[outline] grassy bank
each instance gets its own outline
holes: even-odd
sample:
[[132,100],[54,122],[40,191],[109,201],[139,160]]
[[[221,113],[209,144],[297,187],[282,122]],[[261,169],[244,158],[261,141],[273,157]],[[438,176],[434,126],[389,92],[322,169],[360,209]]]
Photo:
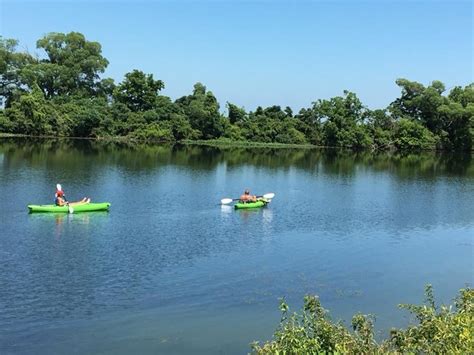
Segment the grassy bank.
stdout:
[[74,139],[117,142],[135,144],[148,144],[152,145],[159,144],[173,144],[192,145],[216,147],[229,148],[301,148],[305,149],[316,148],[329,148],[327,147],[321,147],[309,144],[293,144],[271,143],[240,141],[234,141],[226,139],[198,140],[184,140],[173,142],[151,140],[153,141],[120,136],[82,137],[53,136],[43,135],[38,136],[6,133],[0,133],[0,138],[21,138],[44,139]]
[[[19,138],[42,139],[57,139],[88,140],[106,142],[113,142],[134,145],[172,145],[177,144],[193,146],[204,146],[220,148],[257,148],[288,149],[316,149],[339,150],[375,152],[424,152],[446,151],[442,149],[427,148],[411,149],[389,149],[383,150],[364,148],[354,150],[348,147],[343,147],[327,146],[308,144],[296,144],[276,143],[254,142],[250,141],[234,140],[223,138],[204,140],[182,140],[174,141],[154,139],[143,139],[135,137],[123,136],[109,136],[87,137],[62,136],[46,135],[33,135],[5,133],[0,132],[0,138]],[[474,152],[473,148],[470,152]]]
[[294,144],[272,143],[255,142],[243,141],[235,141],[227,139],[213,139],[211,140],[184,140],[179,142],[180,144],[193,145],[198,145],[216,147],[227,147],[250,148],[302,148],[306,149],[315,148],[327,148],[309,144]]

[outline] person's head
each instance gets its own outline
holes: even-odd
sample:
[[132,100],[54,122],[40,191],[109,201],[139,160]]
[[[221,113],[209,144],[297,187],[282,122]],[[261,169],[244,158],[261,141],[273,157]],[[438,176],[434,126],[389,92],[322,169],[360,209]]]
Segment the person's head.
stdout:
[[244,192],[245,195],[249,195],[250,193],[250,192],[247,188]]
[[57,190],[56,192],[56,196],[59,197],[63,197],[64,196],[64,192],[61,190]]

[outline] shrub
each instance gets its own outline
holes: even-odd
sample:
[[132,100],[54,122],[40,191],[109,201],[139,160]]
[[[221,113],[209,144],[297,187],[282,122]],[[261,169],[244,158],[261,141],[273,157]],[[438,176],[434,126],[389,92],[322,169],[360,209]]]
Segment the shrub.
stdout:
[[394,143],[397,148],[406,150],[415,149],[434,149],[436,145],[436,139],[434,135],[426,128],[420,123],[413,120],[405,119],[404,118],[399,121],[394,134]]
[[340,323],[334,323],[328,318],[327,313],[316,296],[305,296],[304,305],[300,313],[289,314],[289,307],[284,301],[280,301],[281,320],[272,340],[261,344],[257,342],[252,344],[252,351],[257,354],[304,354],[337,353],[359,354],[412,353],[463,354],[474,353],[474,289],[461,289],[455,303],[455,307],[442,306],[438,311],[434,301],[432,287],[428,285],[425,292],[426,300],[425,305],[400,305],[402,309],[407,309],[416,316],[419,324],[410,326],[406,329],[392,329],[390,338],[378,344],[375,340],[373,332],[374,316],[358,314],[352,318],[352,332]]

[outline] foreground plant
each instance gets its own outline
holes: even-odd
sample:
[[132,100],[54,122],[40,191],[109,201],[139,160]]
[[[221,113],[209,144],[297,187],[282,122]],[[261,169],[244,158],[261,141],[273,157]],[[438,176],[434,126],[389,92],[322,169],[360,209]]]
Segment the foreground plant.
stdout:
[[317,296],[305,296],[304,305],[300,313],[289,314],[289,307],[283,300],[279,303],[282,314],[280,324],[275,333],[273,340],[260,344],[256,342],[252,344],[253,352],[259,354],[306,354],[329,353],[369,354],[387,353],[422,353],[455,354],[474,353],[474,289],[468,288],[460,290],[454,306],[436,306],[431,285],[427,285],[425,292],[426,299],[424,305],[413,305],[403,304],[398,307],[409,310],[416,318],[419,324],[412,325],[405,329],[391,329],[390,338],[380,343],[375,342],[373,330],[374,316],[358,314],[352,318],[352,332],[343,326],[341,322],[333,323],[328,317]]

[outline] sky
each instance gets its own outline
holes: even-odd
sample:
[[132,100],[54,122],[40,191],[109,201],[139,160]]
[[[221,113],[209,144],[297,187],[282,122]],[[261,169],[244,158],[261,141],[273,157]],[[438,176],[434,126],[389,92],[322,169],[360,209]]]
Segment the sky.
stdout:
[[310,106],[312,102],[342,94],[343,90],[354,91],[369,108],[383,108],[400,95],[400,90],[395,83],[396,78],[407,78],[427,85],[434,80],[442,80],[448,89],[473,82],[473,3],[469,1],[288,1],[210,1],[110,1],[75,0],[49,1],[0,0],[0,34],[6,38],[14,38],[20,41],[19,49],[42,55],[34,43],[48,32],[82,32],[88,40],[101,42],[103,54],[110,63],[103,77],[113,77],[118,83],[128,71],[139,69],[165,82],[165,88],[162,93],[174,99],[191,93],[195,82],[201,82],[217,96],[223,110],[227,101],[251,110],[272,105],[289,106],[295,111]]

